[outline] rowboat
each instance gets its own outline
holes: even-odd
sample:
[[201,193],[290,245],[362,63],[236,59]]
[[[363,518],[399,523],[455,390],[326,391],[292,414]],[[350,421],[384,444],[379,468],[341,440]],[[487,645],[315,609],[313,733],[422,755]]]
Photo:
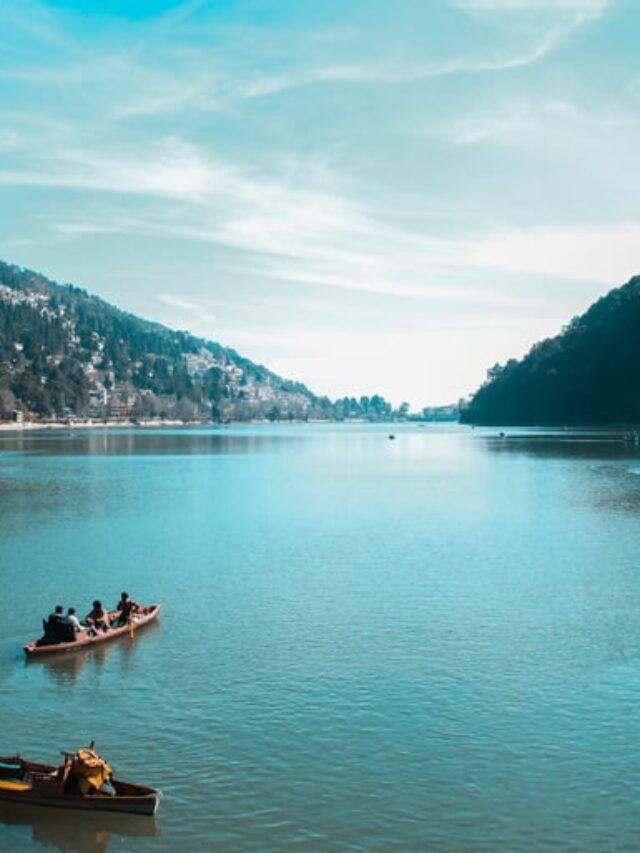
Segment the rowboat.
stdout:
[[[112,628],[106,631],[99,631],[93,635],[85,631],[75,635],[75,639],[72,640],[42,645],[40,640],[33,641],[24,646],[25,653],[28,659],[42,658],[54,654],[65,652],[71,652],[92,647],[112,640],[127,634],[131,634],[156,619],[160,612],[161,604],[154,604],[137,609],[130,622],[118,627]],[[114,611],[109,613],[110,620],[116,621],[120,612]]]
[[152,815],[156,812],[161,795],[159,791],[149,787],[117,780],[112,777],[110,781],[116,793],[108,794],[97,791],[87,794],[81,794],[77,789],[70,793],[67,781],[67,763],[57,766],[31,762],[18,755],[4,757],[0,756],[0,801],[33,805],[110,812],[125,812],[133,814]]

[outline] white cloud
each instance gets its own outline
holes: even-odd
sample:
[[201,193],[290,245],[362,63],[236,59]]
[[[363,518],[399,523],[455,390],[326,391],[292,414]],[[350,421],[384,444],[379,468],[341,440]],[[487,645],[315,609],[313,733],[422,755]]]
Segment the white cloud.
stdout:
[[508,230],[490,237],[478,243],[471,255],[478,266],[537,274],[549,277],[595,282],[611,285],[624,282],[632,276],[640,273],[640,222],[625,222],[618,224],[607,224],[599,227],[571,226],[522,230]]
[[176,137],[170,137],[152,145],[143,159],[75,147],[61,147],[40,152],[41,162],[35,161],[31,169],[0,170],[0,185],[55,187],[133,194],[145,194],[184,198],[194,198],[214,189],[223,176],[202,159],[195,149]]

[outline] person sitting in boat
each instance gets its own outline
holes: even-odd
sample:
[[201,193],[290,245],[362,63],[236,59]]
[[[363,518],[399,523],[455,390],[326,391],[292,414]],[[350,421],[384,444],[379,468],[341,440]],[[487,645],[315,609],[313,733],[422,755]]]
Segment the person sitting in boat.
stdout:
[[121,612],[118,618],[118,625],[123,625],[127,624],[131,616],[140,609],[140,605],[135,600],[131,599],[126,591],[123,591],[115,609]]
[[108,612],[103,606],[100,600],[94,600],[92,609],[85,618],[85,621],[96,631],[100,630],[105,631],[109,630],[111,626]]
[[64,620],[64,609],[62,605],[56,605],[53,612],[49,615],[46,621],[48,626],[53,627],[62,624]]
[[76,609],[73,607],[69,607],[67,614],[64,620],[65,624],[71,626],[75,634],[84,631],[85,629],[76,615]]
[[64,631],[64,609],[62,605],[56,605],[53,612],[43,622],[43,628],[44,632],[43,636],[38,642],[39,645],[47,645],[62,642],[67,637],[63,637]]

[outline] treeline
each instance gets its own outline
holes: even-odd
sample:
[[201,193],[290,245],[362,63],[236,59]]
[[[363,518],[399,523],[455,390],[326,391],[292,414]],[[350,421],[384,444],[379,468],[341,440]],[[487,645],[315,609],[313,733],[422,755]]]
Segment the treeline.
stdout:
[[[391,404],[378,394],[371,396],[361,396],[358,400],[354,397],[346,397],[336,400],[333,406],[333,414],[335,418],[340,420],[353,419],[364,419],[374,421],[391,419],[396,413]],[[406,408],[408,412],[408,404],[403,404]]]
[[512,359],[504,365],[496,365],[488,371],[487,380],[460,414],[462,422],[478,424],[509,425],[627,424],[640,422],[640,277],[634,277],[627,284],[613,290],[593,304],[586,313],[573,319],[559,335],[536,344],[522,360]]

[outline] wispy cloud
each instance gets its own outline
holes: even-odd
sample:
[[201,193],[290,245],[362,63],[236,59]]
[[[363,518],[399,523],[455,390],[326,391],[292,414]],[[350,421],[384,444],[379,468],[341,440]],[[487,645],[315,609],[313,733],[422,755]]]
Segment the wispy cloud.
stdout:
[[469,145],[518,138],[532,128],[533,124],[531,115],[525,108],[517,107],[508,111],[486,112],[457,118],[443,127],[437,129],[438,135],[443,135],[455,145]]
[[[202,242],[234,249],[245,258],[244,267],[261,276],[305,284],[438,302],[489,304],[523,303],[523,299],[503,290],[488,288],[477,280],[474,266],[468,262],[470,243],[418,234],[379,222],[373,212],[343,195],[328,192],[313,182],[314,166],[309,164],[306,183],[260,178],[232,165],[211,160],[195,148],[174,137],[160,145],[153,156],[151,150],[144,160],[132,158],[112,160],[83,151],[66,152],[63,158],[32,173],[0,173],[0,183],[74,189],[79,191],[161,196],[171,203],[148,214],[99,221],[57,222],[53,228],[69,237],[116,233],[141,234]],[[318,172],[325,177],[325,165]],[[182,204],[176,213],[173,204]]]
[[215,337],[218,326],[216,317],[210,310],[204,301],[186,298],[181,294],[173,294],[161,293],[156,297],[160,302],[172,309],[171,315],[172,325],[177,326],[187,325],[191,332],[204,336]]
[[112,225],[104,223],[77,222],[75,223],[54,223],[53,229],[59,233],[73,237],[81,237],[94,235],[107,234],[125,233],[126,229],[121,225]]
[[158,299],[165,304],[200,316],[205,309],[201,302],[189,301],[183,297],[169,294],[159,294]]
[[40,162],[34,158],[30,169],[0,170],[0,184],[24,186],[55,187],[101,191],[112,193],[160,195],[169,197],[194,198],[211,191],[225,178],[201,158],[193,147],[175,136],[152,143],[145,159],[130,157],[124,153],[120,156],[76,147],[66,147],[51,151],[40,152]]
[[481,16],[521,17],[527,14],[530,18],[543,19],[549,17],[558,18],[565,28],[571,29],[590,21],[600,18],[611,4],[611,0],[453,0],[453,5],[470,15]]
[[[140,284],[139,311],[149,310],[165,322],[248,349],[249,354],[322,388],[329,371],[326,340],[333,340],[344,366],[354,342],[363,349],[361,380],[374,362],[380,376],[389,362],[389,386],[404,369],[388,354],[391,347],[421,366],[436,360],[444,383],[465,359],[479,370],[562,319],[587,292],[631,273],[638,239],[634,130],[637,125],[636,92],[619,82],[625,65],[615,53],[616,87],[604,92],[613,74],[597,76],[592,57],[606,50],[596,22],[608,12],[606,0],[465,0],[391,5],[385,0],[356,4],[283,3],[270,19],[263,4],[192,2],[150,17],[81,15],[70,6],[25,0],[5,0],[0,6],[0,185],[13,204],[4,205],[3,244],[21,262],[62,271],[66,281],[80,267],[87,284],[126,304],[125,276],[111,272],[111,260]],[[375,335],[367,333],[362,313],[374,304],[382,315]],[[312,301],[324,306],[311,327],[302,306]],[[474,337],[460,318],[470,316],[487,323]],[[345,305],[354,310],[348,329],[334,330]],[[282,312],[269,309],[274,293],[282,298]],[[166,256],[179,257],[180,280]],[[411,326],[411,345],[401,345],[406,326]],[[283,317],[297,332],[281,335]],[[344,375],[347,392],[356,374]],[[223,296],[237,307],[219,306]]]
[[335,65],[294,71],[284,74],[255,78],[237,87],[238,94],[245,98],[253,98],[280,93],[288,90],[321,83],[350,83],[377,84],[390,86],[417,82],[446,76],[505,71],[532,64],[543,57],[557,46],[573,27],[562,26],[551,30],[533,38],[520,49],[489,53],[485,55],[455,57],[441,61],[393,63],[384,62],[355,65]]
[[5,56],[11,57],[16,54],[17,50],[15,46],[16,38],[21,35],[27,38],[30,42],[71,53],[76,53],[77,45],[61,25],[57,16],[43,4],[29,0],[23,0],[19,3],[13,2],[5,2],[0,7],[0,44],[4,45],[6,49]]
[[[609,0],[456,0],[453,6],[468,16],[498,20],[502,26],[473,45],[443,53],[431,47],[410,51],[401,59],[384,51],[384,33],[375,34],[381,50],[371,52],[371,31],[364,32],[356,28],[334,39],[331,25],[320,31],[297,31],[295,52],[281,34],[248,31],[242,41],[211,13],[202,14],[203,3],[186,3],[148,23],[143,31],[130,24],[127,40],[123,38],[122,26],[112,28],[112,41],[92,35],[92,41],[73,35],[45,5],[30,0],[27,7],[12,1],[4,4],[0,14],[7,33],[20,30],[32,61],[10,62],[11,42],[7,42],[8,57],[0,65],[0,76],[40,88],[56,84],[82,89],[93,81],[95,109],[102,110],[104,121],[123,121],[147,116],[226,110],[238,100],[260,98],[319,84],[360,84],[394,86],[454,75],[502,72],[533,64],[558,47],[575,29],[604,15]],[[223,37],[243,50],[242,61],[223,48],[214,52],[206,47],[206,38],[224,45]],[[46,45],[60,49],[53,58],[41,49]],[[319,59],[318,41],[324,41],[326,55]],[[195,21],[202,34],[193,40]],[[424,26],[421,15],[417,15],[416,27]]]
[[[617,226],[599,231],[564,228],[559,230],[501,231],[487,238],[434,236],[388,225],[375,211],[343,194],[324,190],[325,183],[340,185],[339,177],[330,175],[325,162],[318,166],[312,161],[296,170],[295,180],[284,176],[267,178],[217,159],[175,135],[151,145],[141,158],[131,152],[118,157],[82,149],[50,150],[38,168],[30,172],[0,171],[0,183],[162,198],[164,203],[143,215],[55,223],[54,228],[66,236],[81,238],[88,235],[125,233],[195,241],[236,250],[245,270],[258,277],[436,303],[526,307],[532,299],[503,286],[490,288],[480,271],[488,269],[532,272],[587,281],[609,280],[631,272],[638,232],[635,226]],[[471,120],[458,126],[456,143],[467,144],[513,129],[513,120]],[[201,305],[164,295],[163,303],[195,315],[204,313]]]
[[[496,49],[489,44],[481,52],[473,51],[463,55],[431,60],[391,62],[387,59],[360,63],[337,63],[316,67],[293,69],[288,72],[251,80],[239,87],[239,93],[247,98],[264,96],[307,85],[338,82],[394,85],[453,75],[506,71],[534,63],[558,47],[575,29],[602,16],[611,0],[456,0],[455,6],[470,15],[501,17],[513,25],[510,41],[518,40],[520,46]],[[526,18],[526,26],[521,25],[523,13]]]
[[6,149],[15,148],[19,142],[19,138],[18,134],[12,131],[8,130],[0,130],[0,149]]
[[599,226],[566,226],[562,227],[507,230],[478,242],[472,254],[475,262],[481,266],[514,271],[524,271],[548,277],[600,283],[604,286],[624,282],[632,276],[640,274],[640,221],[609,223]]

